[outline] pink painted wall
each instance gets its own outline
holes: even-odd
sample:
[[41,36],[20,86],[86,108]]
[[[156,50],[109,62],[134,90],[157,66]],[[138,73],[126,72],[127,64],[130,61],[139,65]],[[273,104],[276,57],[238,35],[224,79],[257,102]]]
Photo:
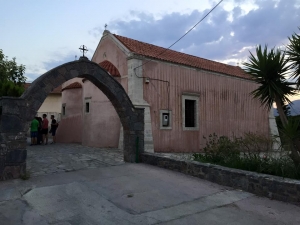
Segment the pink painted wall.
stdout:
[[[153,61],[144,65],[144,71],[143,76],[170,81],[170,96],[169,107],[172,112],[172,130],[161,130],[159,126],[160,123],[159,110],[168,109],[167,92],[167,84],[159,81],[152,81],[148,84],[144,84],[144,98],[150,105],[154,146],[156,152],[197,152],[205,146],[205,141],[202,137],[214,133],[220,135],[233,136],[231,135],[241,136],[245,132],[258,132],[264,134],[269,134],[269,130],[268,111],[263,109],[257,100],[253,100],[249,93],[257,87],[254,83],[240,79],[226,76],[221,76],[214,73],[179,66],[166,63],[160,63]],[[183,92],[199,94],[199,131],[184,131],[182,125],[182,96]]]
[[110,101],[94,84],[89,81],[85,81],[83,89],[83,102],[85,98],[90,98],[90,113],[83,112],[82,143],[83,145],[90,146],[114,148],[118,147],[120,131],[120,120],[113,106]]
[[119,48],[114,41],[108,36],[101,38],[101,41],[98,46],[92,59],[93,62],[99,63],[106,60],[110,61],[119,71],[121,75],[121,81],[119,81],[127,92],[128,88],[128,83],[127,78],[128,74],[127,57],[125,53],[123,52],[124,50]]
[[66,104],[66,115],[61,115],[61,121],[60,121],[56,136],[57,138],[57,142],[72,143],[81,143],[82,141],[82,88],[78,88],[74,89],[67,89],[62,92],[62,104]]
[[[93,84],[89,81],[85,81],[83,85],[83,92],[82,101],[84,102],[86,98],[91,98],[90,108],[91,112],[88,114],[83,113],[83,125],[82,144],[87,146],[108,147],[118,147],[120,134],[120,129],[121,125],[119,117],[109,99]],[[96,51],[92,61],[99,63],[105,60],[109,61],[117,67],[121,75],[121,78],[115,78],[124,88],[127,92],[127,64],[126,55],[115,45],[111,39],[105,38],[101,40],[101,41]]]
[[[62,120],[59,127],[61,135],[59,139],[62,142],[79,142],[86,146],[109,147],[118,147],[119,142],[120,130],[121,125],[120,120],[113,106],[108,98],[94,85],[88,80],[83,83],[81,82],[82,78],[75,78],[64,83],[63,88],[74,82],[78,82],[82,83],[82,89],[78,89],[66,90],[62,93],[63,99],[62,103],[67,103],[67,115]],[[101,41],[96,51],[92,61],[99,63],[105,60],[109,61],[117,67],[122,77],[123,78],[116,78],[123,86],[126,91],[127,89],[127,64],[126,55],[115,45],[111,39],[105,39],[104,37]],[[85,99],[90,97],[90,113],[86,114],[84,109],[85,105]],[[68,116],[68,113],[72,114],[72,116]],[[79,132],[69,132],[79,130]]]

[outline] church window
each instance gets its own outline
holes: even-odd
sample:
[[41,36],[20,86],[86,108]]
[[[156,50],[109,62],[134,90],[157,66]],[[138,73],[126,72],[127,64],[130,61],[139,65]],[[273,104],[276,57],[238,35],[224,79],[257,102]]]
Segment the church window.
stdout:
[[195,127],[195,118],[196,114],[195,116],[196,101],[194,100],[185,99],[185,127]]
[[86,97],[84,103],[84,112],[85,114],[89,114],[91,109],[91,97]]
[[199,118],[198,120],[199,114],[199,106],[198,108],[199,102],[199,96],[191,94],[184,94],[182,97],[182,118],[183,130],[199,130]]
[[88,113],[90,112],[89,103],[90,102],[86,102],[85,105],[85,112]]
[[66,114],[66,104],[64,104],[66,103],[62,104],[62,116],[65,116]]

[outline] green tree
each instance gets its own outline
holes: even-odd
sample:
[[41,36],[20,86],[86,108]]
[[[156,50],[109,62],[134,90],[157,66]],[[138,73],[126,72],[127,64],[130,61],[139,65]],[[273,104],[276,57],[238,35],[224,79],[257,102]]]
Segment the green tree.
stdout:
[[256,98],[260,100],[261,104],[266,107],[270,110],[275,101],[278,111],[279,115],[283,125],[287,125],[288,121],[283,108],[285,102],[290,103],[289,96],[296,94],[296,89],[292,86],[294,83],[289,82],[286,78],[289,72],[290,68],[286,59],[285,54],[278,49],[273,48],[269,51],[266,45],[263,50],[260,44],[256,49],[256,57],[250,52],[249,62],[244,63],[245,68],[244,70],[252,77],[253,81],[260,85],[254,91],[250,93]]
[[[288,57],[288,61],[291,63],[291,67],[293,71],[292,75],[291,77],[295,79],[296,79],[298,87],[300,86],[300,35],[295,33],[290,37],[289,38],[289,44],[285,47],[287,47],[287,49],[286,53]],[[299,29],[300,31],[300,28]]]
[[0,50],[0,97],[3,96],[12,96],[19,97],[24,91],[24,84],[26,80],[26,77],[24,76],[25,70],[25,66],[23,65],[17,65],[15,57],[11,60],[9,60],[7,56],[6,57],[1,49]]
[[251,93],[253,97],[259,99],[262,105],[266,107],[270,110],[272,106],[273,102],[275,102],[277,107],[282,126],[281,133],[288,143],[288,150],[291,151],[290,157],[291,157],[297,169],[300,165],[300,160],[299,149],[300,151],[299,133],[294,126],[294,121],[288,121],[287,117],[284,111],[284,103],[290,103],[289,96],[296,94],[295,83],[289,82],[286,78],[290,72],[291,67],[288,62],[285,52],[283,52],[278,49],[273,48],[269,51],[266,45],[262,51],[260,44],[256,49],[256,57],[250,52],[249,62],[244,63],[245,70],[259,86]]

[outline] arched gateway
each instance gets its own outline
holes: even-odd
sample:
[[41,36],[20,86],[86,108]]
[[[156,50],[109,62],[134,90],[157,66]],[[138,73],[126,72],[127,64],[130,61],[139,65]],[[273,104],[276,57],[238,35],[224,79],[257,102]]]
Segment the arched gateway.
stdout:
[[[20,98],[8,97],[4,97],[0,98],[0,180],[16,178],[25,173],[26,169],[26,159],[27,155],[26,146],[26,134],[30,123],[47,96],[52,90],[62,84],[66,81],[76,77],[85,78],[89,80],[105,94],[111,102],[120,118],[124,131],[124,160],[127,162],[135,162],[136,158],[137,150],[141,153],[144,149],[144,110],[135,108],[127,94],[119,82],[118,82],[97,64],[90,61],[85,57],[82,57],[77,61],[70,62],[57,67],[44,74],[35,80],[29,88]],[[98,132],[103,132],[100,127]],[[137,146],[137,140],[139,140],[139,146]]]

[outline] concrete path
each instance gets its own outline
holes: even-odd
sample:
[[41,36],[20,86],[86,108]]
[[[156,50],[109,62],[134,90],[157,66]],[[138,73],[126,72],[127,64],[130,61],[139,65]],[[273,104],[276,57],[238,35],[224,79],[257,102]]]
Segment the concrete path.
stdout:
[[[97,151],[83,152],[81,148],[61,145],[73,152],[54,149],[49,151],[58,151],[59,155],[57,162],[55,154],[45,161],[52,160],[56,166],[50,166],[47,162],[48,168],[54,168],[64,164],[66,169],[71,167],[75,170],[58,170],[48,174],[37,174],[37,168],[32,165],[31,169],[35,168],[33,175],[28,181],[16,180],[0,182],[0,224],[8,225],[13,224],[19,225],[50,224],[60,225],[93,224],[187,224],[246,224],[300,224],[300,207],[285,203],[258,197],[252,194],[222,186],[203,180],[160,168],[144,164],[128,164],[117,160],[116,165],[110,164],[115,159],[107,160],[105,164],[99,163],[106,159],[98,160],[95,155],[102,151],[109,155],[114,154],[107,149]],[[96,163],[89,164],[86,160],[96,160]],[[29,157],[34,152],[37,148],[29,151]],[[86,167],[77,167],[73,165],[86,165]],[[42,162],[40,162],[41,168],[45,168]],[[69,160],[66,155],[72,155]],[[31,163],[35,163],[32,156]]]

